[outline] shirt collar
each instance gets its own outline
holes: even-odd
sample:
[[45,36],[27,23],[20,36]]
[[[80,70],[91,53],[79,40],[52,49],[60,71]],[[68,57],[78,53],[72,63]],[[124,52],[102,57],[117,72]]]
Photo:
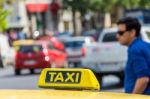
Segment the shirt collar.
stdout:
[[138,38],[135,38],[129,46],[130,47],[140,40],[142,39],[140,37],[136,37]]

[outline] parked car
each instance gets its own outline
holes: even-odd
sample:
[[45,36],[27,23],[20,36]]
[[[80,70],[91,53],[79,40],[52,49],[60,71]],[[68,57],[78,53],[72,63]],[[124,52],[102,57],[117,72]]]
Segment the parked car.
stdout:
[[45,67],[49,68],[53,67],[54,68],[64,68],[66,64],[67,60],[66,61],[67,57],[66,53],[55,48],[52,44],[52,43],[44,41],[31,41],[33,40],[28,41],[24,40],[24,45],[23,42],[21,44],[15,45],[16,51],[15,62],[15,66],[14,70],[16,75],[20,75],[21,74],[21,70],[24,69],[29,69],[31,73],[34,73],[34,69],[39,68],[47,68]]
[[[70,37],[62,41],[64,44],[66,53],[68,54],[68,60],[69,66],[74,67],[79,67],[77,66],[81,65],[81,59],[84,55],[84,50],[85,50],[83,46],[85,44],[89,44],[93,42],[95,40],[93,38],[89,37]],[[73,64],[75,66],[70,66]]]
[[[116,75],[120,78],[121,84],[123,84],[124,76],[124,69],[127,58],[127,47],[120,45],[117,41],[116,36],[117,28],[111,28],[109,29],[104,29],[101,35],[100,36],[99,41],[97,43],[87,44],[84,46],[85,50],[86,48],[84,57],[82,57],[82,68],[88,68],[92,69],[95,73],[97,77],[98,78],[100,83],[102,82],[102,78],[104,75],[108,75],[111,74]],[[150,42],[150,27],[146,26],[142,26],[141,33],[141,37],[144,41],[149,42]]]

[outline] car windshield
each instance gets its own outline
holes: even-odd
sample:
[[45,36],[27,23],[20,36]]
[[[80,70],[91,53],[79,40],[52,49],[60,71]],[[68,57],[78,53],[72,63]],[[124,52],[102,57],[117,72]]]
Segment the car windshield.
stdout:
[[82,47],[85,41],[72,41],[68,42],[65,42],[64,44],[66,48],[73,48],[78,47]]
[[24,53],[30,53],[28,52],[32,53],[37,52],[42,50],[42,46],[40,45],[22,45],[24,46],[20,46],[19,51],[19,52]]
[[116,34],[117,33],[113,32],[111,33],[107,33],[104,35],[103,42],[116,42],[117,41]]

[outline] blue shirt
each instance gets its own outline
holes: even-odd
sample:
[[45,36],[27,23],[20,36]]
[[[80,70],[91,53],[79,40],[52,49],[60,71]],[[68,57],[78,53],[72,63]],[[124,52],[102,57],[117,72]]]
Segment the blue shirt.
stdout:
[[[137,79],[143,77],[150,77],[150,44],[143,41],[139,38],[137,38],[132,42],[133,43],[129,45],[128,50],[128,58],[125,69],[125,92],[128,93],[132,93]],[[146,89],[145,89],[143,94],[149,94],[150,96],[150,85],[149,83]]]

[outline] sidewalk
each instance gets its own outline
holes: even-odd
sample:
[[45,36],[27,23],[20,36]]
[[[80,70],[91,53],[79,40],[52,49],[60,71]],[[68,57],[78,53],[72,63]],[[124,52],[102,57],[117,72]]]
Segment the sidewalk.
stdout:
[[14,65],[10,65],[4,66],[0,65],[0,70],[3,70],[7,68],[12,68],[13,66]]

